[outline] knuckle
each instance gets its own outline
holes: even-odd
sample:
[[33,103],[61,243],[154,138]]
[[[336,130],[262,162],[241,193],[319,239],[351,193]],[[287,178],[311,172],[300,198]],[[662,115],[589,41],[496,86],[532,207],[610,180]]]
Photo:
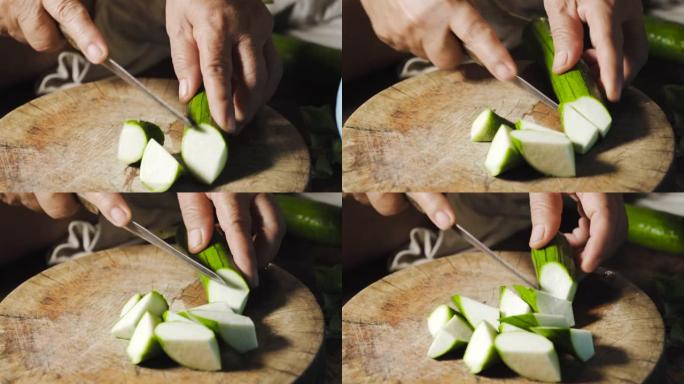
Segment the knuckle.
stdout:
[[85,16],[85,9],[81,7],[79,3],[73,1],[67,0],[62,0],[57,2],[55,9],[56,14],[58,19],[65,23],[72,23]]
[[460,38],[467,44],[473,43],[479,40],[488,39],[495,37],[494,33],[488,25],[484,20],[478,18],[470,22],[466,27],[464,32],[464,36]]

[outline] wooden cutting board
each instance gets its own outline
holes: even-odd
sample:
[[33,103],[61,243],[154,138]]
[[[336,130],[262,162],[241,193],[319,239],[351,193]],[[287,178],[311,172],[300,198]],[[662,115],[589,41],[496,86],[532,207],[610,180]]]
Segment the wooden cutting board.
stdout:
[[151,246],[137,246],[103,251],[50,268],[28,280],[17,288],[0,303],[0,382],[32,383],[45,382],[75,383],[90,382],[149,383],[276,383],[291,382],[307,373],[321,347],[324,333],[323,315],[312,293],[293,276],[274,265],[261,274],[260,287],[252,292],[245,313],[256,323],[259,348],[241,356],[222,347],[224,372],[203,372],[181,367],[165,357],[160,357],[138,366],[130,363],[125,352],[127,341],[114,338],[109,332],[122,306],[132,294],[156,289],[166,297],[172,310],[176,311],[206,303],[205,295],[192,268]]
[[[426,354],[432,339],[427,329],[426,318],[437,305],[450,302],[450,296],[458,293],[497,307],[500,286],[521,283],[517,278],[483,253],[466,253],[438,259],[391,274],[369,286],[352,298],[343,308],[343,382],[352,383],[404,382],[447,383],[528,383],[500,364],[479,376],[471,375],[461,359],[461,352],[439,361],[428,358]],[[574,303],[576,326],[593,332],[596,355],[584,365],[564,356],[561,363],[564,382],[641,383],[652,373],[663,352],[664,342],[664,325],[656,307],[646,294],[615,272],[606,276],[590,275],[580,285]],[[502,256],[528,277],[534,279],[529,253],[501,252]]]
[[[35,99],[4,116],[0,121],[0,190],[13,191],[107,191],[112,192],[147,191],[138,180],[139,168],[123,165],[116,157],[119,134],[124,121],[130,119],[148,120],[159,125],[165,133],[166,139],[165,147],[173,154],[179,153],[183,124],[141,92],[118,79],[111,79],[85,84]],[[308,184],[310,164],[307,146],[295,127],[273,109],[266,106],[240,135],[229,139],[229,160],[223,173],[211,188],[195,181],[188,175],[174,185],[173,190],[199,191],[211,189],[238,192],[259,191],[284,192],[303,191]],[[182,112],[185,108],[177,99],[177,81],[165,79],[140,79],[151,90]]]
[[664,114],[654,102],[635,88],[626,88],[621,103],[610,107],[614,120],[610,133],[587,154],[576,157],[577,178],[559,178],[545,177],[525,165],[496,177],[490,177],[483,166],[490,143],[472,143],[469,136],[471,124],[480,112],[488,106],[512,122],[525,117],[560,130],[559,114],[516,85],[495,80],[478,66],[469,65],[456,72],[439,71],[415,77],[396,84],[374,96],[353,113],[345,123],[343,131],[343,188],[346,192],[389,191],[483,192],[574,191],[652,191],[660,184],[672,164],[674,155],[674,133]]

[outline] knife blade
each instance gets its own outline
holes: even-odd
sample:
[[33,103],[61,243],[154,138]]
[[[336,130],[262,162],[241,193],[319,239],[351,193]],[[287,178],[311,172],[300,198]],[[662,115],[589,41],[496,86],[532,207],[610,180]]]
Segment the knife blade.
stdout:
[[[114,60],[108,57],[101,65],[107,69],[113,74],[128,84],[141,91],[148,97],[155,101],[159,105],[178,119],[182,121],[188,126],[193,128],[197,128],[197,125],[186,115],[176,109],[167,102],[158,96],[136,78],[122,66]],[[74,49],[79,50],[78,46],[61,25],[60,26],[60,30],[67,41]]]
[[498,255],[459,224],[454,224],[453,229],[463,237],[467,242],[475,247],[475,248],[489,256],[499,263],[524,282],[531,287],[538,288],[536,284],[527,278],[519,272],[509,263]]
[[223,279],[217,274],[184,252],[169,244],[149,230],[135,221],[131,220],[129,224],[123,228],[142,239],[164,251],[183,261],[198,271],[206,275],[213,280],[223,285],[226,285]]

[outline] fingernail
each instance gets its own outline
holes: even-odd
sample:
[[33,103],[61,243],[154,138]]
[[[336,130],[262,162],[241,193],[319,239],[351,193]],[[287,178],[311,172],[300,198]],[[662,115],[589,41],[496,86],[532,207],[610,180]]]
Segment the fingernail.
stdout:
[[187,85],[187,80],[183,79],[181,79],[179,85],[179,98],[181,99],[185,99],[188,91],[187,90],[188,86]]
[[124,226],[127,220],[127,216],[125,213],[121,208],[115,207],[110,211],[110,215],[114,224],[118,226]]
[[435,220],[437,225],[440,229],[447,229],[452,225],[452,221],[450,217],[446,212],[440,211],[438,212],[437,212],[435,216]]
[[200,229],[194,229],[189,232],[188,237],[188,244],[189,248],[195,249],[201,245],[202,239],[202,233]]
[[553,68],[554,72],[559,70],[566,64],[568,56],[566,52],[562,51],[561,52],[557,52],[554,59]]
[[530,243],[534,244],[542,240],[545,232],[545,228],[542,224],[538,224],[533,227],[530,239]]
[[496,65],[495,70],[497,77],[501,79],[506,79],[510,77],[512,72],[510,68],[506,65],[504,63],[500,63]]
[[99,46],[94,43],[92,43],[87,47],[86,52],[89,60],[93,62],[98,62],[102,60],[103,58],[103,52],[100,48]]

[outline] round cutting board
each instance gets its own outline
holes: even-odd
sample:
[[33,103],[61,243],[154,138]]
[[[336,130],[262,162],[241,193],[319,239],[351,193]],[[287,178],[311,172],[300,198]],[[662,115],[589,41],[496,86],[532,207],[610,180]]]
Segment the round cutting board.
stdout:
[[182,367],[164,356],[156,358],[137,366],[130,363],[125,352],[128,340],[116,339],[109,332],[126,300],[136,292],[144,293],[154,289],[166,296],[172,310],[177,311],[206,303],[206,297],[193,269],[176,259],[151,246],[136,246],[103,251],[50,268],[25,282],[4,299],[0,306],[0,381],[22,383],[52,382],[189,383],[276,383],[291,382],[303,375],[318,353],[323,340],[324,325],[322,313],[312,293],[298,280],[277,266],[272,266],[260,274],[260,287],[251,294],[245,313],[252,318],[256,326],[259,348],[242,355],[222,349],[224,370],[220,372],[201,372]]
[[[432,338],[427,328],[426,318],[437,305],[451,302],[451,295],[461,294],[494,306],[498,306],[499,286],[521,283],[517,278],[486,255],[478,253],[465,253],[438,259],[391,274],[369,286],[352,298],[343,308],[343,382],[354,383],[402,382],[449,383],[527,383],[528,381],[499,364],[479,376],[471,375],[462,360],[462,351],[440,360],[429,359],[426,354]],[[574,302],[576,327],[593,332],[596,354],[585,365],[564,356],[561,363],[564,382],[641,383],[652,373],[663,351],[664,343],[664,326],[656,307],[645,294],[618,274],[592,275],[580,283]],[[529,253],[503,252],[499,254],[528,277],[534,279]]]
[[[147,191],[138,178],[139,168],[125,165],[117,160],[118,139],[123,122],[129,119],[147,120],[160,126],[165,133],[165,148],[172,154],[179,153],[184,125],[143,93],[118,79],[110,79],[81,85],[41,97],[21,106],[0,119],[0,190],[17,191],[105,191],[112,192]],[[305,142],[295,127],[273,109],[265,106],[239,136],[229,138],[229,159],[224,172],[212,186],[201,184],[188,175],[177,182],[172,189],[196,191],[212,189],[238,192],[261,191],[281,192],[303,191],[308,184],[310,165],[309,154]],[[146,86],[181,112],[186,108],[177,99],[177,81],[164,79],[140,79]]]
[[513,122],[524,117],[560,130],[559,114],[527,92],[510,83],[501,82],[491,77],[480,67],[470,65],[457,72],[439,71],[415,77],[396,84],[374,96],[353,113],[346,122],[343,131],[343,189],[347,192],[383,191],[494,192],[563,191],[631,191],[648,192],[654,190],[664,178],[674,159],[674,133],[664,114],[652,100],[634,88],[626,89],[620,103],[610,107],[614,120],[608,136],[596,144],[588,154],[576,156],[577,178],[545,177],[528,166],[522,166],[504,173],[498,178],[490,177],[483,165],[491,143],[472,143],[469,136],[472,122],[483,109],[489,107]]

